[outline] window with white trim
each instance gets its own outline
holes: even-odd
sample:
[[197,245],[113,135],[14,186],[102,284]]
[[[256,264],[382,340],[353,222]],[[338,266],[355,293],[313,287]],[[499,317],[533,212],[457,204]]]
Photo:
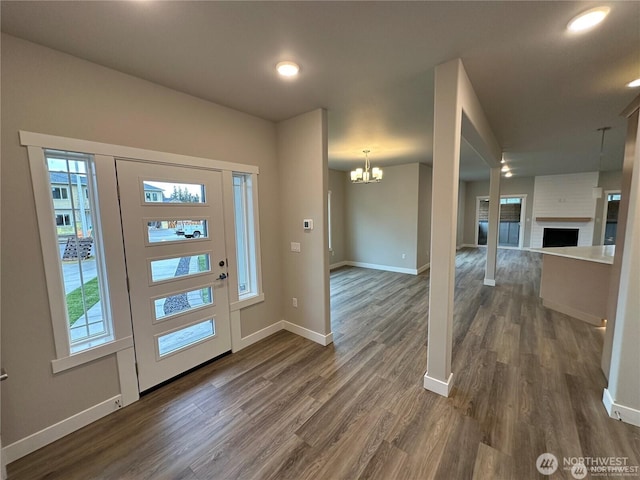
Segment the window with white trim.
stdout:
[[238,297],[240,301],[260,294],[258,268],[257,261],[256,220],[254,216],[254,204],[253,181],[251,174],[233,173],[233,188],[235,231],[238,281]]
[[[64,322],[64,328],[68,335],[69,355],[77,353],[115,340],[109,307],[105,264],[103,256],[100,220],[96,207],[98,194],[95,179],[93,158],[89,155],[49,150],[45,150],[45,157],[47,176],[54,199],[51,206],[54,222],[57,259],[44,259],[58,265],[62,282],[62,289],[65,318],[54,318],[54,322]],[[56,200],[65,200],[64,205],[59,204]]]

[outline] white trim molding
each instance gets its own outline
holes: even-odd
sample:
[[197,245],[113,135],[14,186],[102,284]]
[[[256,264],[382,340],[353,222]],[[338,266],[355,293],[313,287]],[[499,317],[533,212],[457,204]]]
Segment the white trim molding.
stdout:
[[341,267],[348,266],[386,271],[406,274],[417,275],[429,269],[430,269],[430,262],[416,269],[412,268],[399,267],[384,265],[361,262],[350,261],[346,261],[338,262],[330,265],[330,271]]
[[117,395],[59,422],[24,438],[4,447],[2,451],[6,464],[8,464],[33,452],[57,440],[94,422],[118,409],[122,407],[122,402],[121,395]]
[[603,403],[609,416],[614,419],[639,427],[640,427],[640,410],[622,405],[616,404],[611,395],[608,389],[605,388],[603,394]]
[[[238,328],[232,332],[232,352],[234,353],[241,350],[278,332],[284,329],[282,320],[275,323],[258,331],[243,337],[241,336],[240,329]],[[238,311],[232,312],[232,316],[239,315]],[[233,321],[232,325],[235,324],[239,325],[239,319],[237,323]]]
[[59,358],[51,361],[52,369],[54,374],[76,367],[103,357],[111,355],[125,349],[133,347],[133,336],[129,336],[72,355]]
[[326,346],[333,343],[333,334],[332,332],[326,335],[324,335],[292,323],[285,320],[282,320],[283,329],[300,336],[315,342],[323,346]]
[[349,266],[349,262],[347,261],[342,261],[330,265],[330,270],[332,270],[343,267],[344,266]]
[[430,263],[428,263],[422,266],[417,269],[417,274],[420,274],[430,269]]
[[138,380],[136,366],[135,352],[133,346],[118,351],[116,357],[122,402],[122,407],[127,406],[135,402],[139,399],[139,393]]
[[393,266],[374,264],[362,262],[346,261],[345,264],[351,266],[355,267],[372,269],[392,272],[409,274],[416,275],[418,274],[418,270],[414,268],[397,267]]
[[19,131],[21,146],[33,146],[57,150],[68,150],[93,154],[111,156],[126,159],[133,159],[171,165],[186,165],[213,170],[227,170],[258,174],[260,169],[256,166],[190,156],[118,145],[71,138],[24,131]]
[[449,376],[446,382],[430,377],[427,372],[424,376],[424,387],[425,389],[433,392],[448,398],[452,387],[453,371]]

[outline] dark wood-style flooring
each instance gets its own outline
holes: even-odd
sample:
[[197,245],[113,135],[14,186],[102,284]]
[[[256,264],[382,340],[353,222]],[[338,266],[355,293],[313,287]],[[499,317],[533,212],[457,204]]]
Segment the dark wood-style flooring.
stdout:
[[538,254],[511,250],[499,250],[498,287],[483,287],[484,250],[465,249],[458,253],[453,356],[454,388],[448,399],[422,389],[426,360],[428,274],[417,276],[347,267],[331,273],[332,322],[335,344],[325,348],[287,332],[280,332],[240,352],[227,356],[151,393],[138,402],[9,465],[10,479],[142,479],[201,480],[224,479],[379,479],[384,480],[573,478],[568,471],[559,470],[550,478],[537,473],[535,460],[543,451],[558,456],[624,456],[630,465],[640,465],[640,429],[608,418],[601,401],[605,380],[599,366],[604,330],[543,308],[538,296],[541,262]]

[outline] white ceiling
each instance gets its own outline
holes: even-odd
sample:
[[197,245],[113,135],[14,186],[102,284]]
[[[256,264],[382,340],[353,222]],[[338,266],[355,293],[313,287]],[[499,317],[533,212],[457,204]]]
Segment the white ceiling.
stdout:
[[[593,171],[599,168],[600,126],[608,126],[602,170],[621,169],[626,122],[618,115],[640,91],[624,87],[626,83],[640,76],[640,2],[478,2],[269,2],[121,1],[31,2],[1,1],[2,31],[207,100],[277,122],[323,106],[328,110],[330,167],[347,170],[363,163],[362,149],[370,149],[373,166],[416,162],[431,163],[432,146],[434,66],[460,56],[515,176]],[[579,12],[601,4],[611,6],[611,13],[600,27],[580,35],[569,35],[564,27]],[[461,175],[466,180],[489,178],[486,166],[463,141]],[[298,79],[283,82],[274,72],[276,62],[291,58],[302,66]]]

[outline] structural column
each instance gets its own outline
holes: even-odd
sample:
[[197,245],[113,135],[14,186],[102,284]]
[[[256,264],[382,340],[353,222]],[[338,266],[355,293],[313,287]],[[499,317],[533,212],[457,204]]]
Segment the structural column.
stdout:
[[484,285],[492,286],[496,286],[495,277],[497,258],[498,233],[499,229],[500,195],[500,190],[501,168],[490,168],[490,175],[489,213],[488,224],[488,228],[485,275],[484,280]]
[[[603,401],[609,416],[640,427],[640,376],[637,369],[640,364],[640,350],[637,345],[640,340],[640,274],[640,205],[640,134],[640,126],[638,122],[638,109],[630,118],[630,124],[635,126],[636,136],[630,189],[622,195],[628,194],[628,211],[624,241],[625,248],[623,252],[613,338],[608,387],[604,390]],[[636,109],[640,104],[640,95],[637,104]]]
[[452,385],[451,357],[455,270],[456,236],[458,201],[460,138],[462,112],[459,103],[459,93],[458,89],[460,62],[454,61],[435,67],[435,79],[432,197],[432,223],[429,308],[427,371],[424,377],[424,388],[448,397]]

